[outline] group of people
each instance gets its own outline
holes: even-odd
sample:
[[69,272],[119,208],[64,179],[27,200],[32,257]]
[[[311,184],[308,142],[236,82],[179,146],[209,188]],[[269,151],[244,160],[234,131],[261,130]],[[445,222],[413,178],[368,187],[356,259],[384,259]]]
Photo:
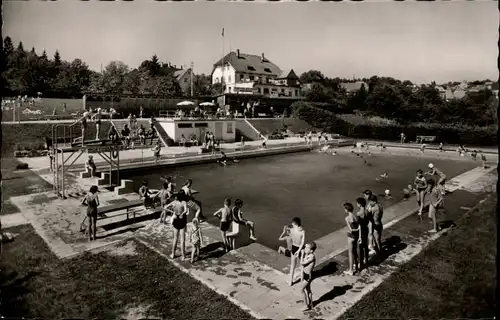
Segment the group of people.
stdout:
[[[164,179],[163,189],[154,195],[149,191],[147,182],[143,182],[143,185],[139,191],[139,193],[144,202],[145,207],[151,207],[155,205],[155,200],[159,200],[162,210],[159,221],[161,223],[170,223],[174,229],[174,237],[171,258],[175,258],[177,246],[180,238],[180,247],[182,259],[185,260],[185,230],[187,226],[187,217],[191,211],[195,212],[189,232],[192,249],[191,254],[191,262],[195,262],[199,257],[200,249],[203,245],[202,233],[199,224],[207,219],[202,215],[201,202],[194,199],[193,194],[197,192],[192,189],[192,180],[189,179],[177,193],[175,190],[175,185],[171,176]],[[235,247],[235,239],[239,234],[233,230],[229,231],[233,222],[239,225],[245,225],[249,227],[250,237],[251,241],[256,241],[255,235],[254,222],[244,219],[242,210],[243,202],[241,199],[237,199],[231,208],[231,199],[225,199],[223,207],[213,214],[220,219],[220,229],[225,252],[227,252]],[[171,214],[170,221],[167,217]]]

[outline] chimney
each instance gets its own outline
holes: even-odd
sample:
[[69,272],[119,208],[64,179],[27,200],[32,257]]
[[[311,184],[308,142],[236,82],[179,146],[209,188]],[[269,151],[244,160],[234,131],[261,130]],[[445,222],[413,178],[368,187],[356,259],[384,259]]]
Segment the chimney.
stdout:
[[240,51],[238,48],[236,51],[237,54],[237,58],[240,58]]
[[265,61],[265,57],[263,52],[262,54],[261,61],[264,62]]

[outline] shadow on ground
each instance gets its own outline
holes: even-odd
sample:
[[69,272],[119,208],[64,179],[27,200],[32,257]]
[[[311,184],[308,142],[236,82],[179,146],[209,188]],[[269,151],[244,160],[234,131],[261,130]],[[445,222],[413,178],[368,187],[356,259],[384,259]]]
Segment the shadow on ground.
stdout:
[[325,294],[315,301],[313,302],[314,306],[316,306],[323,302],[329,301],[335,299],[335,298],[343,295],[349,290],[353,288],[353,286],[351,285],[345,285],[343,286],[336,286],[330,291]]

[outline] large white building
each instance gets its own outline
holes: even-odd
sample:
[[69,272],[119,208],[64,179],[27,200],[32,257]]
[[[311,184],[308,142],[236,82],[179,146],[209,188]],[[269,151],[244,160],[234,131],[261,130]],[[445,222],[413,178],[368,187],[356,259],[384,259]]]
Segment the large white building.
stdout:
[[235,52],[231,52],[222,59],[215,63],[212,73],[212,84],[223,83],[226,87],[224,93],[229,94],[260,95],[265,97],[288,98],[297,99],[301,97],[300,83],[298,77],[292,69],[284,72],[275,64],[266,58],[263,53],[261,56],[241,53],[237,49]]

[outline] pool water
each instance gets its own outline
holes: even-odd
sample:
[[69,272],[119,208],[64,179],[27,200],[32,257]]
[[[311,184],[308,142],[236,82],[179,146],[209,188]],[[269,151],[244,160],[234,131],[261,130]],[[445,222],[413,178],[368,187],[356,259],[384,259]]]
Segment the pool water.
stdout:
[[[285,224],[290,224],[292,217],[300,217],[307,234],[307,241],[312,241],[344,227],[344,213],[342,205],[345,201],[355,204],[356,199],[367,188],[378,194],[383,195],[385,189],[390,189],[394,199],[380,199],[385,208],[401,201],[403,194],[402,190],[414,180],[416,170],[420,168],[425,171],[430,158],[378,154],[367,158],[369,164],[365,165],[362,159],[354,155],[344,155],[331,156],[315,153],[305,152],[241,160],[239,163],[230,163],[225,167],[217,163],[147,171],[137,171],[122,174],[122,178],[134,179],[136,191],[143,180],[149,181],[150,188],[162,188],[161,176],[172,175],[179,189],[187,179],[193,179],[193,189],[201,192],[195,197],[203,203],[204,214],[210,223],[218,227],[219,221],[211,215],[222,206],[225,198],[241,199],[245,202],[242,209],[244,217],[255,222],[257,242],[275,250],[281,244],[278,239]],[[449,179],[478,166],[475,162],[432,159],[432,163],[446,174]],[[387,171],[388,177],[382,181],[377,181],[376,177]]]

